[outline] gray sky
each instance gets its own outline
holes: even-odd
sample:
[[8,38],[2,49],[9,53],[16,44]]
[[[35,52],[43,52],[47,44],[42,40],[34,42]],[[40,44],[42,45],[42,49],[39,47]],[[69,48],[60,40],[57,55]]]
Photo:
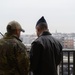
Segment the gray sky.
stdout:
[[9,22],[13,20],[15,20],[19,22],[25,30],[26,31],[25,34],[34,34],[35,32],[35,26],[38,19],[42,16],[44,16],[48,24],[49,29],[51,33],[55,32],[57,29],[57,32],[66,33],[70,33],[74,32],[75,34],[75,0],[0,0],[0,30],[3,34],[4,33],[6,32],[6,27],[8,23]]

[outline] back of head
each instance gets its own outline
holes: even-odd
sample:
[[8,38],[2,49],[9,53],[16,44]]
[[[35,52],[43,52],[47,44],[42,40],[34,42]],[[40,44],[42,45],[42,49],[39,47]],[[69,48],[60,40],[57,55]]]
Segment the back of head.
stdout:
[[38,26],[42,29],[48,29],[48,26],[46,21],[43,15],[37,22],[36,24],[36,28]]
[[37,21],[36,26],[36,30],[37,36],[40,36],[44,31],[48,31],[48,26],[46,20],[45,21],[44,16],[43,16]]
[[17,29],[21,30],[23,33],[24,31],[21,26],[17,21],[12,21],[8,23],[7,27],[7,31],[8,33],[12,33]]

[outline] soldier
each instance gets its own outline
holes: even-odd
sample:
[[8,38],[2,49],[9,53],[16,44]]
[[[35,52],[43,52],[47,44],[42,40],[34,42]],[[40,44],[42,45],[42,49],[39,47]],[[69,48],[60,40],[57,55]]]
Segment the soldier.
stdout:
[[34,41],[32,43],[30,53],[30,63],[31,61],[30,69],[33,73],[33,75],[57,75],[57,67],[60,63],[62,54],[62,47],[58,40],[57,40],[54,38],[52,36],[48,29],[48,26],[46,20],[45,21],[44,17],[41,17],[37,22],[36,26],[36,30],[38,38]]
[[28,75],[29,69],[29,58],[27,54],[27,50],[25,46],[19,38],[20,36],[21,31],[24,32],[24,31],[21,27],[21,26],[18,22],[14,21],[12,21],[8,23],[7,28],[7,34],[6,32],[4,36],[1,40],[0,38],[0,75]]

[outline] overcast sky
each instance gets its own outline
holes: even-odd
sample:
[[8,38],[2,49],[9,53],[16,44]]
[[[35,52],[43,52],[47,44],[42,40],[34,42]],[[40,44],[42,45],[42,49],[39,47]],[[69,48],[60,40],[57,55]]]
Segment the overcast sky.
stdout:
[[35,27],[36,23],[41,16],[44,16],[48,24],[49,30],[52,33],[56,31],[57,29],[57,32],[66,33],[75,33],[75,0],[0,0],[0,31],[3,33],[7,32],[6,31],[6,27],[9,22],[13,20],[15,20],[19,22],[25,30],[26,31],[25,34],[34,34],[35,32]]

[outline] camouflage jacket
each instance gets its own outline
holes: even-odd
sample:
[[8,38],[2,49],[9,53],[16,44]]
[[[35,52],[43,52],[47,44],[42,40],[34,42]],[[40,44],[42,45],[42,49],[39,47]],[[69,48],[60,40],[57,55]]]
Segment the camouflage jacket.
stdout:
[[27,54],[27,50],[25,46],[21,41],[21,40],[17,38],[17,37],[13,35],[14,36],[10,36],[6,35],[4,38],[0,39],[0,75],[28,75],[29,67],[30,61],[29,63],[29,58]]

